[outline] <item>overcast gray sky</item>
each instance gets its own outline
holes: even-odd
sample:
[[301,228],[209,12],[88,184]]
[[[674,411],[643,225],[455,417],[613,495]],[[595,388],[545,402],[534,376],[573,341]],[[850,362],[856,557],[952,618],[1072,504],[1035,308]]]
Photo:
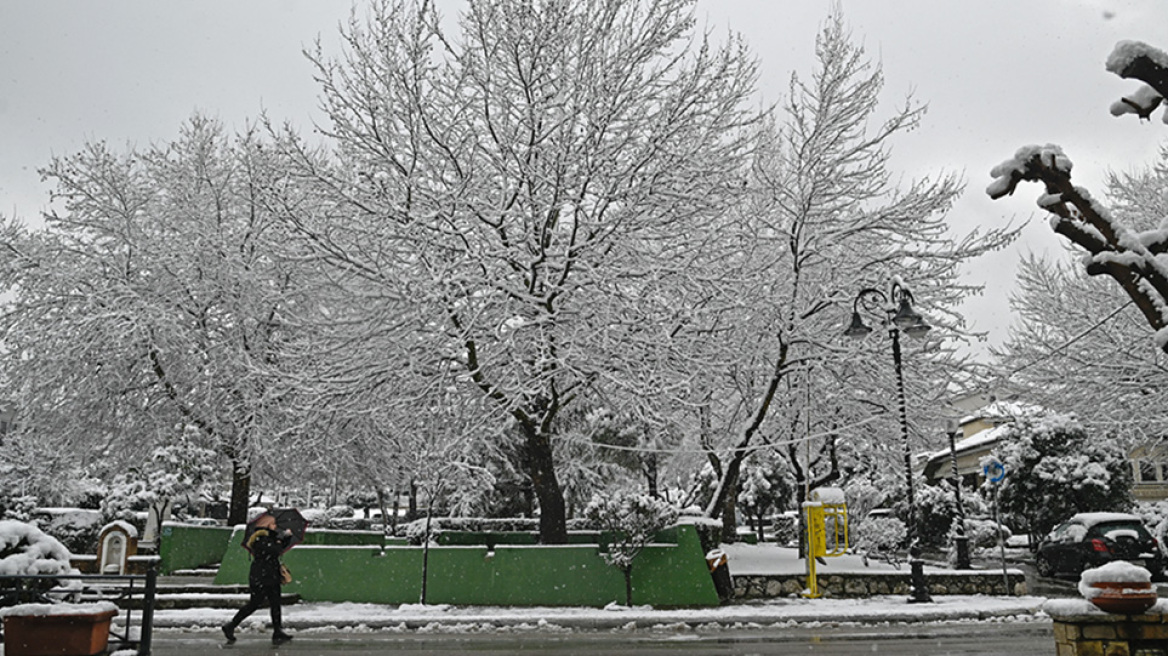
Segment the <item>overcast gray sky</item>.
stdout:
[[[1148,164],[1168,137],[1168,126],[1109,116],[1109,103],[1137,86],[1105,72],[1103,62],[1120,39],[1137,39],[1168,50],[1168,3],[1164,0],[841,0],[852,33],[885,68],[885,100],[895,104],[910,92],[930,106],[923,127],[893,144],[894,164],[910,178],[948,169],[962,173],[969,187],[949,217],[956,228],[1028,222],[1019,246],[985,258],[969,271],[970,279],[987,285],[986,294],[965,306],[970,321],[997,343],[1005,336],[1015,263],[1026,250],[1056,253],[1061,246],[1034,205],[1039,188],[1026,185],[1015,198],[991,203],[983,193],[992,167],[1029,143],[1060,143],[1075,164],[1075,180],[1099,192],[1103,172]],[[264,110],[273,118],[308,126],[316,113],[317,88],[300,50],[319,36],[335,52],[337,26],[350,12],[348,0],[0,0],[0,214],[33,221],[47,203],[48,191],[36,172],[55,154],[69,154],[91,139],[119,145],[170,139],[195,109],[218,118],[237,129]],[[808,75],[813,65],[815,33],[834,4],[831,0],[698,0],[698,16],[717,32],[733,29],[744,35],[761,60],[761,91],[766,101],[780,100],[792,72]],[[437,0],[450,15],[462,4],[457,0]]]

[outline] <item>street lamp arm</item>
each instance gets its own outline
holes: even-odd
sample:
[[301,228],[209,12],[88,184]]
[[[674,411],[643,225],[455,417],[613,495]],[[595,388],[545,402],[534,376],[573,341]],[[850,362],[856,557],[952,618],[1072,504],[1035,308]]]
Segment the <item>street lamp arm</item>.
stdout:
[[[858,313],[860,304],[863,299],[868,296],[877,296],[881,302],[887,305],[889,301],[889,297],[880,289],[870,287],[862,289],[858,292],[853,302],[853,312]],[[894,282],[894,290],[896,286]]]

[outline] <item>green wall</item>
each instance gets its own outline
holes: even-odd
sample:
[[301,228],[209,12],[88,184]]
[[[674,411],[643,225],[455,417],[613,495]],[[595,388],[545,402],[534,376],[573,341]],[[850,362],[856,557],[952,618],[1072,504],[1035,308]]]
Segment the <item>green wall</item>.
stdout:
[[220,562],[228,550],[229,539],[232,535],[232,528],[188,525],[164,522],[159,533],[160,574],[170,574],[177,570],[190,569],[214,565]]
[[[623,574],[605,563],[597,545],[522,546],[501,544],[491,552],[484,546],[434,546],[430,547],[426,602],[432,604],[533,606],[538,605],[602,606],[626,601]],[[285,588],[308,601],[345,601],[392,604],[419,603],[421,595],[423,547],[391,546],[384,549],[361,546],[300,545],[286,553],[283,560],[293,572],[294,582]],[[633,604],[667,606],[717,605],[719,601],[694,527],[682,525],[659,536],[672,544],[652,544],[636,559],[633,569]],[[245,550],[230,548],[215,580],[217,584],[247,583],[248,560]]]

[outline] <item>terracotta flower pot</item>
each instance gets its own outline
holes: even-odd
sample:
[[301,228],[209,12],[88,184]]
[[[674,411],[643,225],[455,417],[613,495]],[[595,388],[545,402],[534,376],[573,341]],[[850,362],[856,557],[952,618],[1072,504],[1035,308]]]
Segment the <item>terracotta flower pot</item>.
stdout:
[[107,648],[111,618],[117,614],[113,609],[98,612],[61,615],[6,615],[3,619],[4,641],[4,655],[9,656],[91,656],[105,652]]
[[1157,603],[1158,597],[1157,591],[1150,582],[1137,582],[1133,581],[1117,582],[1091,582],[1091,587],[1101,591],[1090,599],[1097,607],[1108,613],[1125,615],[1140,614]]

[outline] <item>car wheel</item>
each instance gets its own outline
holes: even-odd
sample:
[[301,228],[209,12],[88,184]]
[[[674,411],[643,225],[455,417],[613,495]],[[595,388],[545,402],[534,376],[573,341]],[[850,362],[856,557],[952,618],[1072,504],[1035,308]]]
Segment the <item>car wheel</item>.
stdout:
[[1039,575],[1045,578],[1053,577],[1054,573],[1054,568],[1046,556],[1040,554],[1036,556],[1035,566]]

